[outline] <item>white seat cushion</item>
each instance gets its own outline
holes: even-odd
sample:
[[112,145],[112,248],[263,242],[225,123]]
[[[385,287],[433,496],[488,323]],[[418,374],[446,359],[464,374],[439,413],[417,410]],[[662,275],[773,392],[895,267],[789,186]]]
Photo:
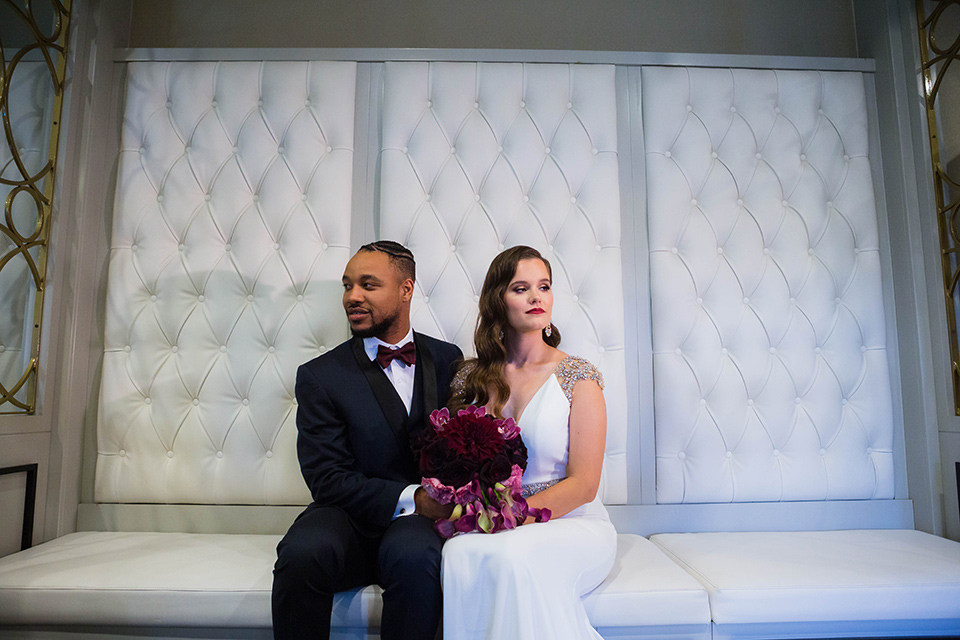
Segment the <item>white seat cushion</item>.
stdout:
[[[86,532],[72,534],[0,560],[0,625],[95,625],[210,627],[270,627],[272,572],[279,535]],[[706,591],[648,540],[636,535],[621,535],[615,567],[605,582],[587,597],[586,606],[592,622],[600,628],[684,626],[685,636],[709,637],[709,610]],[[331,626],[379,628],[381,608],[380,588],[373,586],[336,594]]]
[[[86,532],[72,534],[0,560],[0,624],[196,626],[205,627],[270,627],[272,571],[280,535]],[[372,587],[336,594],[331,625],[336,627],[379,626],[380,612],[379,587]]]
[[650,539],[695,576],[707,588],[714,625],[714,638],[765,635],[763,629],[776,629],[778,637],[833,635],[903,635],[960,633],[960,543],[912,530],[863,530],[844,531],[659,534]]
[[669,558],[655,545],[645,538],[634,534],[619,534],[615,564],[605,581],[583,600],[590,621],[602,631],[612,628],[643,630],[643,638],[679,636],[686,638],[710,637],[710,612],[707,592],[698,582]]

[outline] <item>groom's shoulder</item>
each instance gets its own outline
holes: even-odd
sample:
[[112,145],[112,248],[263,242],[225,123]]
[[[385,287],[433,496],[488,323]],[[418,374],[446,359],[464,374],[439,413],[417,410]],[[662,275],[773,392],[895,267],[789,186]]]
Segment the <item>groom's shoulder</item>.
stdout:
[[352,351],[351,340],[348,340],[338,345],[332,349],[322,352],[317,356],[301,365],[299,369],[314,371],[322,371],[341,368],[355,363],[355,357]]
[[462,352],[459,346],[453,343],[447,342],[422,333],[417,332],[417,336],[430,351],[436,357],[451,361],[462,357]]

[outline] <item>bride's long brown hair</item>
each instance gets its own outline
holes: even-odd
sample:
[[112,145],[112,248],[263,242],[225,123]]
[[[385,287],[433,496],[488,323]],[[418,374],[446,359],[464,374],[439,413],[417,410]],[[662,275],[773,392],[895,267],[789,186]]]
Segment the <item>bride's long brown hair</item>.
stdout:
[[[494,415],[500,416],[503,407],[510,395],[510,388],[503,373],[506,360],[507,312],[504,296],[521,260],[538,259],[544,264],[552,283],[552,269],[550,263],[534,248],[521,245],[505,250],[496,256],[487,271],[480,295],[478,316],[474,339],[477,357],[466,360],[460,368],[468,368],[463,389],[454,389],[447,406],[453,411],[472,404],[479,406],[488,405]],[[560,344],[560,331],[551,323],[551,336],[542,333],[543,341],[554,348]]]

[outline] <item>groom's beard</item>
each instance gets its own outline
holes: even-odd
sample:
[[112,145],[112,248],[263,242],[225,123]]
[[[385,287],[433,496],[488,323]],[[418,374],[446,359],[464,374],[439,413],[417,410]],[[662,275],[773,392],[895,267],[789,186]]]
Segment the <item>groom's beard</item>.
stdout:
[[357,329],[352,326],[350,327],[352,335],[360,338],[377,337],[386,333],[398,320],[401,312],[398,310],[392,315],[384,318],[378,322],[376,322],[369,327],[361,329]]

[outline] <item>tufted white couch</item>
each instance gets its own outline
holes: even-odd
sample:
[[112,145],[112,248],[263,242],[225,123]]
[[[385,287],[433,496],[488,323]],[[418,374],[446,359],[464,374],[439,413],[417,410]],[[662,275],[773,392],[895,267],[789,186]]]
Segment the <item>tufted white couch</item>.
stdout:
[[[602,493],[620,529],[617,564],[604,584],[586,598],[590,619],[607,638],[847,637],[960,634],[960,545],[910,529],[894,516],[869,527],[841,530],[818,510],[883,506],[895,497],[895,420],[863,79],[860,74],[651,67],[631,70],[637,102],[617,98],[626,71],[603,65],[435,63],[386,63],[377,82],[376,212],[355,207],[356,168],[372,164],[355,148],[357,64],[350,62],[130,63],[114,216],[98,431],[95,503],[82,510],[81,531],[0,560],[0,633],[5,637],[269,637],[271,570],[277,541],[308,496],[295,462],[295,367],[347,338],[338,300],[342,267],[368,230],[411,246],[419,263],[413,318],[416,329],[454,341],[469,352],[477,295],[489,259],[507,245],[537,246],[554,264],[557,324],[566,350],[594,361],[605,374],[609,421]],[[334,609],[335,637],[375,637],[379,622],[378,588],[339,594]],[[694,526],[646,524],[637,491],[637,444],[656,448],[656,505],[694,514]],[[812,517],[793,532],[739,516],[759,502]],[[627,372],[647,367],[652,378],[652,423],[627,419],[638,393]],[[634,235],[622,234],[624,180],[644,199]],[[622,170],[623,126],[642,149],[639,174]],[[651,335],[630,336],[627,327],[649,326]],[[625,254],[643,257],[635,275]]]

